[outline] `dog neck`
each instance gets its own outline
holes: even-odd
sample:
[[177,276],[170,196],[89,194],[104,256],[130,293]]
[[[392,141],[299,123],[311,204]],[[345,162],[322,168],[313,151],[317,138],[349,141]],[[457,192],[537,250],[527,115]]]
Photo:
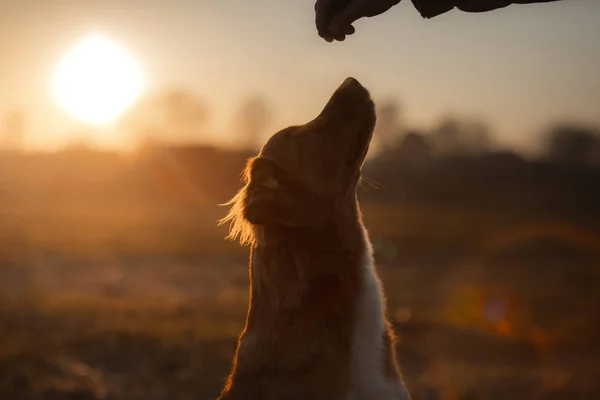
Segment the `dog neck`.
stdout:
[[350,270],[356,270],[359,266],[356,260],[362,260],[367,249],[361,224],[357,220],[306,228],[255,227],[256,243],[251,256],[251,285],[254,304],[270,308],[289,309],[303,306],[305,300],[327,292],[328,286],[344,282],[354,275]]

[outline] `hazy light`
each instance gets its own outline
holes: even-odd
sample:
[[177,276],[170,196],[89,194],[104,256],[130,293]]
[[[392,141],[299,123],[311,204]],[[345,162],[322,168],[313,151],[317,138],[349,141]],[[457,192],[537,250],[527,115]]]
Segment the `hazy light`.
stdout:
[[143,89],[143,79],[142,74],[136,62],[128,53],[106,37],[101,35],[96,35],[87,38],[74,47],[56,66],[53,81],[53,91],[57,102],[70,116],[92,124],[102,124],[110,122],[117,118],[138,99]]

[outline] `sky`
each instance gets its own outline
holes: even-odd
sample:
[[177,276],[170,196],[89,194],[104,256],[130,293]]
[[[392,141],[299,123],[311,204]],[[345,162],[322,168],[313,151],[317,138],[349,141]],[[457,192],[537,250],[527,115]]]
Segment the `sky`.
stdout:
[[394,98],[400,102],[405,123],[411,126],[429,128],[448,114],[483,119],[490,124],[501,143],[524,148],[531,146],[538,132],[551,123],[565,119],[600,125],[600,2],[592,0],[565,0],[554,3],[531,5],[515,5],[488,13],[470,14],[455,10],[429,20],[423,20],[408,0],[375,18],[361,20],[355,24],[357,33],[344,42],[327,43],[318,36],[314,24],[314,0],[0,0],[0,117],[9,110],[18,108],[26,111],[30,121],[31,144],[38,147],[59,145],[74,138],[82,126],[68,117],[53,101],[50,91],[52,70],[61,57],[82,38],[95,33],[106,34],[129,51],[142,67],[149,91],[178,87],[189,89],[208,102],[212,116],[209,141],[219,142],[231,137],[232,115],[242,99],[255,94],[263,96],[271,106],[273,115],[269,127],[273,132],[288,125],[304,123],[316,116],[336,87],[348,76],[353,76],[369,89],[377,104]]

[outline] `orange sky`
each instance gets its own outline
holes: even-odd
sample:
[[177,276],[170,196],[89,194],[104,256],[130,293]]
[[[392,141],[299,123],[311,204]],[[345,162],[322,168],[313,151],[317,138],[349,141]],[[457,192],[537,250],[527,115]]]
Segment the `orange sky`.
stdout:
[[376,102],[396,97],[404,106],[407,123],[429,126],[448,113],[484,118],[494,126],[500,141],[528,146],[536,130],[553,121],[566,118],[600,125],[600,44],[600,2],[581,0],[526,6],[515,6],[485,14],[467,14],[457,11],[429,20],[422,20],[408,0],[381,17],[356,23],[357,34],[344,43],[326,43],[314,32],[313,0],[222,0],[218,1],[98,0],[0,1],[0,115],[16,106],[25,109],[31,121],[31,142],[38,147],[61,144],[70,139],[78,128],[53,102],[49,91],[52,69],[65,51],[88,33],[103,32],[116,39],[138,59],[147,77],[150,90],[177,85],[195,91],[210,104],[212,116],[211,129],[217,139],[227,138],[232,114],[242,98],[253,93],[262,94],[272,104],[274,116],[269,129],[305,122],[318,112],[333,89],[347,76],[355,76],[371,90]]

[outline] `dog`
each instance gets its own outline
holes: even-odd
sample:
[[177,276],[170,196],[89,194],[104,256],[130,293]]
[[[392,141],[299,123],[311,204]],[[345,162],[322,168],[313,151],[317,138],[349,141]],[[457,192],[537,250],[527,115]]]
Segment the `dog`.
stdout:
[[410,400],[395,354],[395,336],[387,318],[382,286],[374,268],[371,244],[363,222],[357,196],[362,167],[370,144],[376,120],[375,108],[369,92],[355,78],[347,78],[335,91],[320,114],[307,124],[285,128],[272,136],[257,155],[248,162],[243,175],[243,188],[226,204],[231,208],[221,223],[230,223],[229,238],[250,246],[250,298],[245,327],[239,337],[232,368],[219,400],[261,399],[344,400]]

